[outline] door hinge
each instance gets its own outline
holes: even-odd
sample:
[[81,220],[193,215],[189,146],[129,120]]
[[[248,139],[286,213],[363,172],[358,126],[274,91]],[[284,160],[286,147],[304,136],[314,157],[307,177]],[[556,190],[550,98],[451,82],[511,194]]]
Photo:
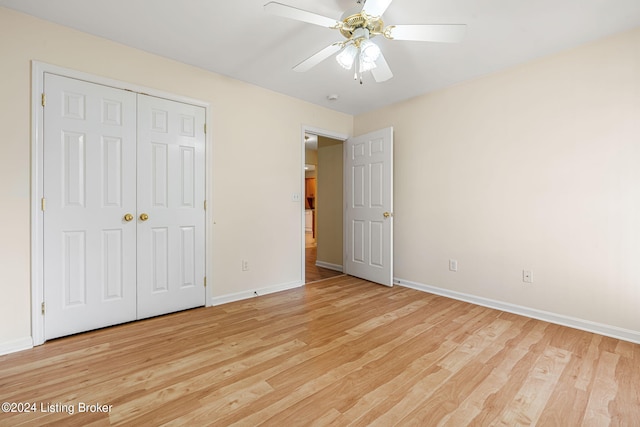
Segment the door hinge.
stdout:
[[45,93],[42,93],[41,96],[41,105],[44,107],[46,104],[46,97]]
[[206,275],[204,278],[204,286],[206,289],[207,282]]
[[45,302],[42,302],[41,305],[41,311],[42,315],[45,315]]
[[206,135],[207,129],[206,123],[205,122],[204,127],[204,132]]
[[46,210],[46,200],[43,196],[43,198],[41,198],[41,210],[44,211]]
[[207,208],[207,202],[205,199],[204,204],[204,210],[208,209]]

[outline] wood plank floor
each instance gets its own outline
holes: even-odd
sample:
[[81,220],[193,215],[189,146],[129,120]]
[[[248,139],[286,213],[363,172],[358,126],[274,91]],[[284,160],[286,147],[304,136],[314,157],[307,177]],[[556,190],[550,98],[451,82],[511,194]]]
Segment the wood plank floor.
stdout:
[[[0,425],[98,426],[103,425],[330,426],[498,426],[640,426],[640,345],[583,332],[400,287],[387,288],[342,275],[301,288],[216,307],[197,309],[51,341],[34,349],[0,357],[0,402],[37,403],[36,413],[0,413]],[[111,405],[110,413],[78,412],[81,403]],[[55,408],[72,408],[74,413],[55,412]]]
[[307,247],[305,250],[305,283],[309,283],[325,279],[342,275],[341,272],[329,269],[316,266],[317,252],[317,247]]

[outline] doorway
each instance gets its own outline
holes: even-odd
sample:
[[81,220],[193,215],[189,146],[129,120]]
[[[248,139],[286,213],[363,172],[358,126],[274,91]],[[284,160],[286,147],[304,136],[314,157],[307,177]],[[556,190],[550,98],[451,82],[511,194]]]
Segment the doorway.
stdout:
[[[318,155],[319,160],[316,169],[316,192],[315,199],[317,248],[315,261],[306,262],[305,238],[303,237],[303,259],[302,263],[303,279],[308,283],[306,275],[307,265],[328,269],[362,278],[387,286],[393,286],[393,128],[389,127],[351,138],[324,134],[303,127],[302,141],[307,134],[319,135],[319,153],[323,153],[321,136],[336,140],[328,143],[329,147],[335,145],[336,153],[343,163],[339,168],[323,172],[322,155]],[[333,250],[331,244],[324,245],[325,238],[323,229],[333,232],[340,230],[341,249]],[[340,178],[341,195],[323,191],[324,181],[323,176],[333,179]],[[324,206],[323,200],[335,203],[338,219],[333,222],[324,220],[324,214],[332,210]],[[335,264],[322,258],[340,255]],[[306,158],[303,154],[303,165]]]
[[304,266],[303,270],[305,283],[321,280],[343,274],[343,149],[344,136],[304,129],[304,194],[303,198],[304,216]]

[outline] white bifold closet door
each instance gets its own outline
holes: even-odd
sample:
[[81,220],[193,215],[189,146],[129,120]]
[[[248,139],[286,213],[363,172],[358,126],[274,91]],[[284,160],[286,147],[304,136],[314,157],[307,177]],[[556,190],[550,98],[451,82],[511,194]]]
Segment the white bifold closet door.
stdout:
[[204,108],[184,104],[47,73],[43,82],[47,101],[44,111],[43,193],[46,203],[43,214],[44,264],[45,340],[155,315],[205,305],[204,281]]

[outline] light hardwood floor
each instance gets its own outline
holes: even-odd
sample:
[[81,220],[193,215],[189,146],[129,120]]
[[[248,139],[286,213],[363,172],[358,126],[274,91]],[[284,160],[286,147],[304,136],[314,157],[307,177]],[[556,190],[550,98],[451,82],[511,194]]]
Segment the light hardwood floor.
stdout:
[[305,250],[305,283],[310,283],[316,281],[338,276],[342,275],[341,272],[329,269],[316,266],[317,254],[317,249],[314,245],[314,247],[307,247]]
[[[343,275],[301,288],[216,307],[197,309],[51,341],[31,350],[0,357],[0,402],[28,402],[73,405],[75,413],[0,413],[0,425],[140,425],[293,426],[297,425],[460,426],[640,426],[640,345],[583,332],[400,287],[387,288]],[[76,413],[80,402],[112,405],[111,413]]]

